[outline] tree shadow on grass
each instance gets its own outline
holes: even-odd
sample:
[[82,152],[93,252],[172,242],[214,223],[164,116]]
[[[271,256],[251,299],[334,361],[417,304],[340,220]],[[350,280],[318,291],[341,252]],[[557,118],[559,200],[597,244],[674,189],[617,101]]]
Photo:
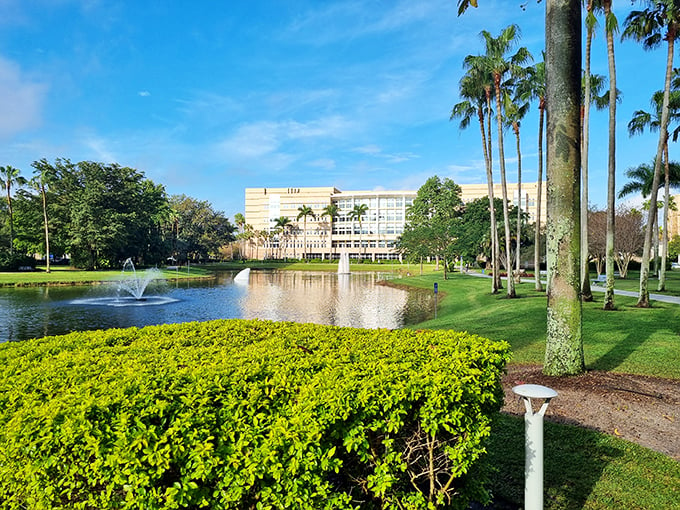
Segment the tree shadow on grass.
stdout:
[[[623,456],[624,452],[601,440],[601,434],[584,428],[544,422],[544,508],[575,510],[583,508],[589,496],[600,479],[607,465],[614,460]],[[488,449],[488,458],[495,470],[491,485],[492,495],[497,503],[487,508],[521,508],[524,500],[524,419],[503,414],[499,418],[495,428],[492,432]]]

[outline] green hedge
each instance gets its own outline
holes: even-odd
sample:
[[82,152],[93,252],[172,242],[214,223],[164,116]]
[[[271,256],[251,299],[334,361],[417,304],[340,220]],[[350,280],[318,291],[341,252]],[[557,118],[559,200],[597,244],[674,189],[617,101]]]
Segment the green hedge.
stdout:
[[364,330],[289,323],[232,320],[79,333],[0,345],[0,507],[5,508],[145,508],[275,509],[304,508],[464,508],[470,500],[483,500],[486,468],[482,459],[491,421],[502,402],[500,375],[509,355],[509,344],[451,331]]

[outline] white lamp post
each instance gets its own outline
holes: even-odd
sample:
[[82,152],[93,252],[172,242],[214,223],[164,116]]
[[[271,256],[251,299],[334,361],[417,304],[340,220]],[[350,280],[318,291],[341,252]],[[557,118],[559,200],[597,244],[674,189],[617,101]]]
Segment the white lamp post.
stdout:
[[[541,385],[529,384],[523,384],[512,388],[513,392],[522,397],[526,408],[525,421],[525,510],[543,510],[543,417],[551,399],[557,396],[557,391]],[[545,399],[539,411],[534,414],[531,399]]]

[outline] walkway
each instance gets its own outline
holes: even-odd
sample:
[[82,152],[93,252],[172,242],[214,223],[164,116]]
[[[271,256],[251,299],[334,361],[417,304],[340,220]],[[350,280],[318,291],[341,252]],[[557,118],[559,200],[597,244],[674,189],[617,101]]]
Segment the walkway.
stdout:
[[[680,297],[649,293],[650,300],[680,305]],[[615,295],[619,295],[638,298],[638,292],[621,290],[615,289],[614,291]],[[591,290],[595,292],[605,292],[606,288],[599,285],[591,285]],[[468,272],[466,275],[480,277],[489,278],[492,276],[474,272]],[[525,277],[523,281],[533,281],[533,278]],[[547,282],[543,281],[544,285]]]

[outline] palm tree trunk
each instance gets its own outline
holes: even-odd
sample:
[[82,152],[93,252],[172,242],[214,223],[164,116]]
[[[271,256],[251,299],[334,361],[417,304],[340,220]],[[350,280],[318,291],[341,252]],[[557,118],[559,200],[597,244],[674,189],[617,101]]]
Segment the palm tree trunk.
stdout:
[[[591,82],[590,78],[591,58],[591,53],[593,30],[592,26],[588,23],[585,51],[585,89],[583,107],[582,140],[581,164],[582,172],[582,183],[580,211],[581,231],[581,266],[582,300],[590,303],[593,299],[590,283],[589,270],[588,216],[588,205],[589,200],[588,196],[589,186],[588,182],[589,148],[589,125],[591,94]],[[589,15],[592,9],[592,0],[588,2],[587,9]]]
[[667,129],[669,113],[669,100],[674,48],[675,30],[671,24],[667,36],[668,50],[664,91],[661,116],[661,124],[659,130],[659,139],[654,169],[654,176],[650,196],[650,200],[642,259],[640,274],[640,286],[638,300],[636,306],[646,308],[650,306],[649,299],[648,279],[649,277],[649,259],[652,240],[654,219],[657,213],[657,200],[660,177],[660,170],[664,144],[667,136]]
[[540,233],[541,221],[541,208],[542,186],[543,164],[543,138],[544,116],[545,109],[544,98],[541,98],[539,104],[539,122],[538,145],[538,170],[537,193],[537,208],[535,226],[534,266],[535,278],[535,291],[542,291],[543,287],[540,277],[540,257],[541,237]]
[[668,254],[668,222],[670,194],[670,182],[669,184],[670,175],[668,147],[667,140],[664,146],[665,180],[664,185],[664,210],[663,221],[662,254],[659,279],[657,290],[660,291],[665,291],[667,258]]
[[582,332],[582,304],[580,296],[580,206],[580,128],[581,22],[580,2],[572,0],[546,0],[546,101],[548,105],[547,132],[547,246],[548,287],[547,298],[547,331],[544,373],[548,375],[568,375],[582,373],[585,369]]
[[502,117],[501,110],[500,79],[500,75],[496,74],[494,77],[495,81],[497,115],[498,146],[499,150],[499,161],[501,177],[501,182],[506,242],[507,289],[507,297],[512,298],[516,297],[514,284],[513,273],[511,258],[511,240],[510,221],[508,207],[508,199],[506,177],[504,155]]
[[487,110],[487,130],[488,134],[487,141],[488,167],[487,180],[490,186],[490,191],[489,195],[491,202],[490,210],[492,215],[491,217],[492,233],[492,266],[494,286],[496,292],[503,288],[500,273],[500,245],[495,210],[495,205],[493,201],[494,196],[492,170],[493,153],[492,148],[492,111],[491,88],[486,86],[485,91]]
[[[609,69],[609,142],[608,165],[608,189],[607,212],[606,253],[606,286],[603,310],[614,310],[614,295],[615,249],[615,199],[616,195],[615,184],[615,148],[616,134],[615,130],[616,124],[616,78],[613,35],[612,30],[606,30],[606,34]],[[605,17],[611,16],[611,1],[605,1]]]
[[514,123],[513,129],[515,130],[518,161],[518,196],[517,227],[516,250],[516,270],[519,278],[520,272],[520,260],[521,256],[520,252],[521,242],[521,208],[522,204],[521,181],[521,154],[520,137],[519,124]]
[[[490,228],[492,255],[492,268],[497,267],[496,251],[496,247],[495,243],[497,230],[496,221],[494,201],[493,184],[493,179],[490,156],[487,146],[487,141],[484,126],[484,115],[481,107],[478,107],[478,113],[485,165],[488,189],[489,206],[490,216]],[[492,285],[492,294],[498,293],[496,270],[495,270],[491,279]]]

